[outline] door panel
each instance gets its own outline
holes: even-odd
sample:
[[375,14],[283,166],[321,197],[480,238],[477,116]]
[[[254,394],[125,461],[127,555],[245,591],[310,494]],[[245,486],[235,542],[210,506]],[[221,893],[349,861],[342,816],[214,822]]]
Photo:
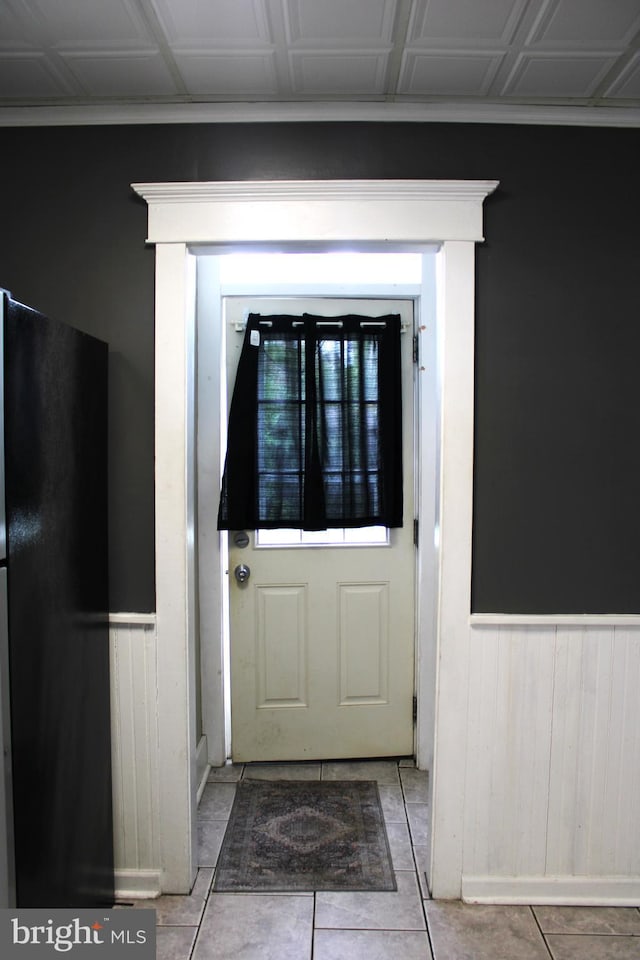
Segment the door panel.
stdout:
[[[234,761],[323,759],[413,754],[414,633],[413,458],[413,373],[412,354],[413,302],[408,300],[232,298],[225,298],[229,394],[234,377],[243,337],[235,328],[248,312],[333,315],[353,313],[372,317],[399,312],[408,329],[402,336],[403,372],[404,527],[388,530],[388,542],[381,545],[301,545],[266,547],[257,544],[255,531],[248,531],[248,545],[238,546],[232,532],[229,537],[232,753]],[[240,564],[250,568],[249,580],[238,584],[233,572]]]

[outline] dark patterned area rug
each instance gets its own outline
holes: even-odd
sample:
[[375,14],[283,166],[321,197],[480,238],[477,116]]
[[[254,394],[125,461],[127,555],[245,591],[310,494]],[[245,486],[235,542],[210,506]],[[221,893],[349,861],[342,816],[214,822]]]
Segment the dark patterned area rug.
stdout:
[[217,864],[214,890],[228,892],[267,891],[390,891],[397,890],[377,785],[374,781],[277,781],[243,780],[238,784],[234,803]]

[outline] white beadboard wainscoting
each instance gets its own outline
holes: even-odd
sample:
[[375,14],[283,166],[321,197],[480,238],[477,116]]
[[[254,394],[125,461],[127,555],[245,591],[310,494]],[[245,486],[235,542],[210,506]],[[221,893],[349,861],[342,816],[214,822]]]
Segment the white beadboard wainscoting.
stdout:
[[[159,813],[159,771],[157,705],[158,680],[156,614],[114,613],[109,616],[111,675],[111,700],[115,882],[116,898],[121,901],[159,896],[162,891],[162,842]],[[199,739],[196,751],[196,762],[198,787],[196,802],[200,800],[210,770],[206,736]]]
[[640,779],[640,617],[534,617],[528,618],[472,616],[469,634],[469,685],[465,789],[462,898],[470,902],[640,905],[640,824],[637,814]]
[[109,616],[111,668],[112,750],[114,814],[114,844],[116,897],[120,900],[157,896],[161,890],[161,876],[158,801],[157,660],[155,614],[116,613]]
[[[640,905],[640,823],[636,815],[640,777],[640,618],[473,617],[468,634],[468,699],[465,754],[462,895],[467,902],[602,905]],[[116,891],[119,900],[156,896],[162,891],[162,852],[158,798],[157,663],[155,614],[111,614],[110,619]],[[208,773],[205,738],[198,746],[198,779],[201,789]]]

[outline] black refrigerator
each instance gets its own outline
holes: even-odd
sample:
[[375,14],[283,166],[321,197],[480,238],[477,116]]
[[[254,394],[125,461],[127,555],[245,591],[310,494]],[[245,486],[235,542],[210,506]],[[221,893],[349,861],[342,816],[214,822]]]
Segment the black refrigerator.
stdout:
[[14,301],[1,291],[0,424],[0,717],[4,756],[4,777],[0,778],[0,906],[39,907],[113,905],[113,865],[107,555],[107,345]]

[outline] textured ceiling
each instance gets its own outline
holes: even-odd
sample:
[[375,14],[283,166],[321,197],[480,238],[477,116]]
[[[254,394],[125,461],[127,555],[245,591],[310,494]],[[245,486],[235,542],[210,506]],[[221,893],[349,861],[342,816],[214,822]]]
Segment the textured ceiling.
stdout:
[[621,118],[637,117],[640,107],[640,0],[0,0],[0,110],[26,113],[32,109],[211,104],[372,103],[436,106],[454,113],[457,108],[524,108],[604,110]]

